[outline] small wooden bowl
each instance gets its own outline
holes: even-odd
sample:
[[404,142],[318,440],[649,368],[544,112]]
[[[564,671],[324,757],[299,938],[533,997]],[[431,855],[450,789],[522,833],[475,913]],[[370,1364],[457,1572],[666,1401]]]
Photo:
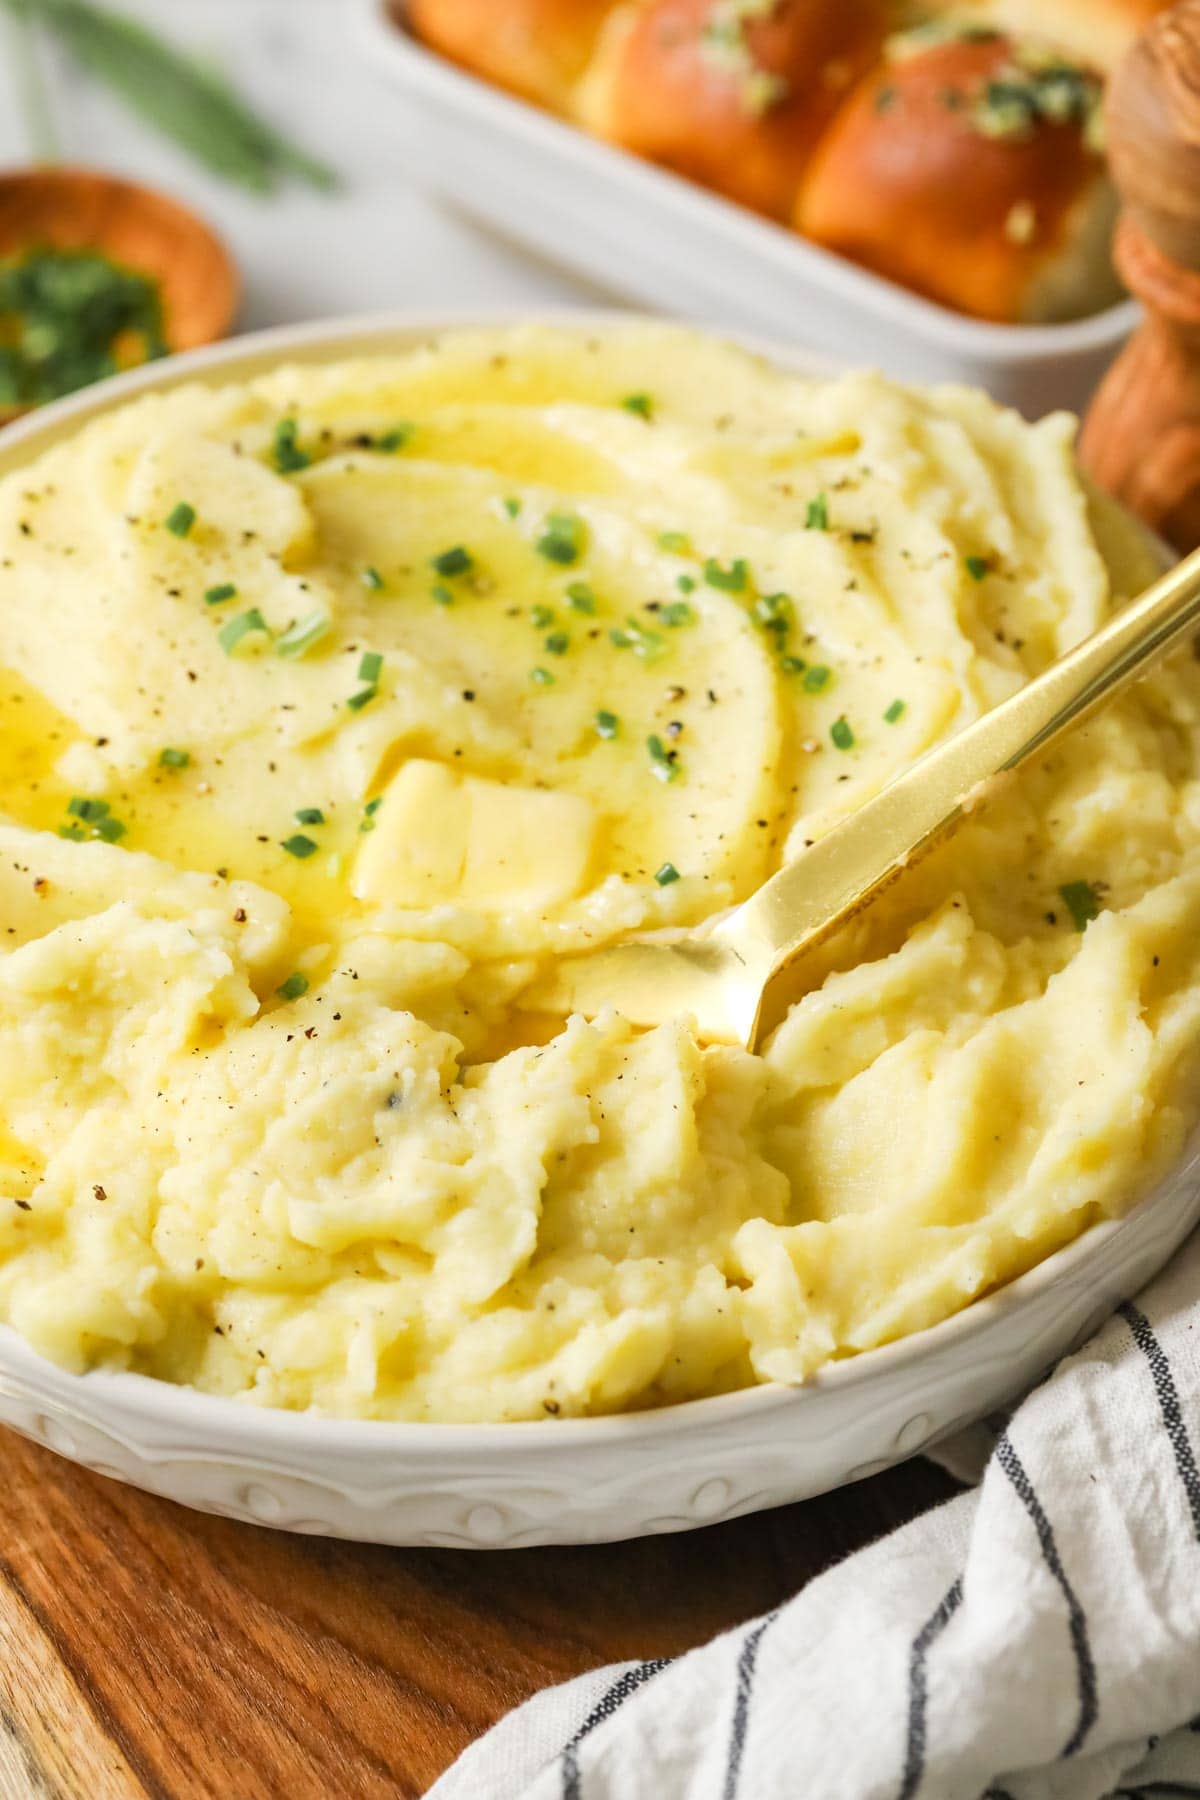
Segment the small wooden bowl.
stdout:
[[224,245],[201,219],[173,200],[150,189],[98,172],[80,168],[48,167],[0,173],[0,259],[31,249],[98,250],[115,262],[155,280],[162,294],[164,338],[172,352],[197,347],[228,335],[240,298],[240,278]]

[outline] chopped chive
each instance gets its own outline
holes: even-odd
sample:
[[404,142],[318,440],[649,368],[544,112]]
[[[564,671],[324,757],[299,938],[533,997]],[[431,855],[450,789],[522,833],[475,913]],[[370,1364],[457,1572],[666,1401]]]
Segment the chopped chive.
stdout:
[[616,738],[619,732],[619,719],[617,715],[610,711],[602,709],[596,712],[594,721],[596,733],[600,738],[608,740]]
[[728,592],[743,592],[747,584],[747,565],[744,559],[734,559],[726,569],[716,558],[708,558],[704,565],[704,579],[710,586]]
[[363,812],[363,818],[360,823],[359,828],[360,833],[369,833],[375,829],[375,815],[383,804],[383,796],[379,795],[364,805]]
[[846,751],[853,747],[855,740],[853,731],[848,721],[843,716],[836,719],[830,730],[830,736],[833,743],[839,750]]
[[573,610],[590,615],[595,615],[597,603],[595,593],[588,583],[581,581],[573,581],[566,589],[567,603]]
[[627,395],[622,399],[621,404],[624,409],[647,420],[651,418],[653,411],[653,399],[648,393],[638,392]]
[[754,614],[765,630],[784,636],[788,633],[794,621],[794,611],[790,597],[783,592],[760,597],[754,604]]
[[166,529],[179,538],[187,537],[195,523],[197,515],[194,507],[187,502],[181,501],[174,506],[164,521]]
[[313,807],[299,809],[293,814],[297,823],[305,825],[321,825],[325,823],[325,816],[322,809]]
[[326,637],[331,628],[331,621],[325,613],[315,612],[303,620],[291,625],[276,641],[276,653],[286,658],[298,659]]
[[386,453],[392,453],[404,447],[413,434],[415,427],[409,422],[402,422],[390,428],[375,440],[375,448]]
[[286,1001],[294,1000],[301,997],[308,991],[309,985],[308,979],[298,971],[291,974],[276,990],[277,995]]
[[545,528],[535,545],[538,553],[553,562],[563,565],[570,565],[578,561],[584,546],[585,528],[582,520],[573,514],[549,514],[545,522]]
[[970,555],[964,558],[967,571],[975,581],[981,581],[989,574],[991,565],[989,559],[978,555]]
[[530,679],[535,685],[542,686],[554,685],[555,676],[546,668],[539,666],[533,668],[530,672]]
[[158,759],[160,766],[177,769],[182,769],[188,767],[191,759],[189,751],[169,747],[162,750]]
[[444,606],[452,605],[454,598],[452,591],[442,583],[436,583],[431,589],[431,596],[437,604]]
[[650,756],[652,771],[659,780],[670,783],[677,779],[681,771],[678,763],[673,754],[667,751],[658,735],[654,734],[646,738],[646,746]]
[[688,554],[692,548],[690,539],[687,534],[679,531],[669,530],[660,533],[657,540],[659,547],[668,552],[679,554]]
[[515,497],[505,497],[501,503],[503,508],[509,518],[515,519],[521,511],[522,503],[520,499]]
[[358,678],[365,683],[372,684],[377,683],[383,667],[384,659],[382,653],[367,650],[361,657],[358,668]]
[[570,647],[570,639],[569,634],[563,631],[557,631],[547,635],[544,641],[544,648],[550,653],[557,656],[565,655]]
[[204,602],[209,605],[221,604],[235,597],[238,591],[236,585],[230,582],[213,585],[204,591]]
[[669,886],[681,879],[680,874],[674,864],[668,861],[661,865],[654,875],[655,882],[661,887]]
[[530,611],[530,619],[535,628],[543,629],[551,625],[554,621],[555,615],[551,607],[539,604],[532,607]]
[[270,636],[270,630],[259,608],[251,608],[229,620],[223,625],[218,633],[218,641],[227,654],[232,654],[242,639],[252,632],[258,632]]
[[610,628],[609,638],[613,645],[620,649],[632,649],[639,658],[653,662],[662,652],[665,642],[660,634],[643,627],[637,619],[631,616],[626,620],[626,626]]
[[806,691],[813,693],[820,692],[828,685],[833,672],[825,665],[813,665],[807,669],[804,678],[804,687]]
[[378,695],[378,688],[374,685],[368,685],[347,699],[346,705],[352,711],[357,712],[362,710]]
[[694,611],[687,601],[681,600],[668,603],[662,607],[659,615],[668,627],[675,628],[693,623],[695,619]]
[[1078,880],[1060,886],[1058,892],[1070,912],[1076,931],[1083,932],[1088,924],[1098,916],[1100,909],[1100,897],[1096,886],[1088,881]]
[[458,545],[441,552],[430,559],[431,565],[439,576],[450,578],[466,574],[473,566],[473,556],[463,545]]
[[298,832],[282,842],[281,847],[290,855],[300,860],[304,860],[315,854],[320,846],[312,839]]
[[826,493],[822,492],[807,504],[805,519],[805,529],[827,531],[829,527],[828,504]]
[[676,585],[679,590],[685,594],[689,594],[694,591],[697,585],[695,578],[688,574],[684,573],[676,577]]
[[113,844],[126,834],[126,826],[113,816],[108,802],[97,798],[74,796],[68,802],[67,811],[70,816],[66,824],[58,828],[59,835],[74,841],[83,841],[89,837],[96,837]]
[[786,654],[780,658],[780,666],[786,674],[798,674],[804,672],[807,666],[803,659],[791,654]]
[[897,698],[890,703],[883,715],[884,722],[893,723],[898,721],[906,709],[906,703],[903,699]]
[[272,455],[275,467],[280,473],[295,473],[309,466],[311,458],[297,443],[298,425],[294,417],[279,420],[274,429],[272,441]]
[[361,578],[364,585],[372,591],[381,591],[385,585],[384,579],[378,569],[372,565],[368,565],[363,568]]

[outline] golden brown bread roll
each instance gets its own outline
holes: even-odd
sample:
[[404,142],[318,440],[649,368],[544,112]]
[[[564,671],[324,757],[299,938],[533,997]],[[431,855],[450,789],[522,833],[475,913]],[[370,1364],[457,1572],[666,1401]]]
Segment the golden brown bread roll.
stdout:
[[921,47],[919,33],[862,81],[826,134],[800,193],[794,221],[807,236],[945,304],[993,321],[1034,322],[1078,316],[1109,303],[1119,293],[1107,249],[1115,205],[1097,134],[1100,82],[1093,74],[1028,44],[986,31]]
[[875,61],[891,17],[887,0],[635,0],[612,15],[579,96],[583,122],[603,136],[764,213],[786,219],[808,157],[846,91]]
[[540,105],[559,112],[569,110],[573,88],[592,55],[600,29],[616,0],[409,0],[404,15],[411,30],[429,46],[478,75]]

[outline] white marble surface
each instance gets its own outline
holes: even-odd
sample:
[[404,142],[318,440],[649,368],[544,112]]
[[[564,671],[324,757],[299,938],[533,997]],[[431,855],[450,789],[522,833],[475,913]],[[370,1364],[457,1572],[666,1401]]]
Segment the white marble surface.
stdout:
[[[42,56],[62,157],[156,184],[196,208],[221,231],[242,268],[247,290],[240,324],[245,328],[398,307],[422,310],[496,303],[611,304],[610,299],[459,217],[424,192],[422,153],[392,89],[372,68],[355,33],[346,0],[111,0],[114,5],[174,37],[226,72],[263,112],[340,171],[342,186],[328,196],[294,183],[264,200],[213,178],[52,53]],[[29,162],[32,147],[22,116],[13,41],[6,26],[0,41],[0,167]]]

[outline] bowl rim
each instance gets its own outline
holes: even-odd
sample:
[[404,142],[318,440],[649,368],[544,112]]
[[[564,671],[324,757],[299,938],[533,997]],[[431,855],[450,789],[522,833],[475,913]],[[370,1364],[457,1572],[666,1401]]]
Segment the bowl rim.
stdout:
[[634,1411],[503,1422],[354,1418],[310,1408],[293,1410],[203,1390],[138,1372],[100,1367],[74,1372],[41,1355],[10,1325],[0,1323],[0,1368],[19,1362],[25,1374],[36,1368],[39,1383],[83,1404],[90,1398],[111,1417],[129,1413],[165,1431],[189,1433],[194,1440],[220,1438],[223,1448],[283,1449],[317,1455],[335,1446],[346,1453],[457,1453],[488,1447],[537,1458],[561,1444],[576,1450],[612,1442],[661,1442],[663,1437],[707,1432],[731,1423],[756,1421],[780,1408],[806,1405],[866,1388],[1003,1326],[1004,1320],[1090,1264],[1118,1237],[1135,1230],[1173,1184],[1197,1171],[1199,1148],[1122,1215],[1095,1222],[1019,1277],[970,1301],[948,1317],[902,1337],[825,1364],[802,1382],[767,1381],[726,1392]]
[[[314,1409],[290,1410],[104,1365],[77,1373],[46,1358],[8,1324],[0,1324],[0,1364],[18,1362],[42,1383],[82,1402],[85,1397],[175,1432],[184,1429],[240,1447],[326,1450],[333,1438],[344,1452],[453,1452],[489,1446],[541,1457],[552,1443],[577,1448],[613,1440],[642,1441],[714,1428],[747,1414],[759,1416],[782,1406],[813,1404],[829,1394],[860,1388],[990,1329],[1098,1256],[1114,1238],[1136,1230],[1167,1189],[1200,1166],[1200,1131],[1158,1182],[1121,1215],[1095,1221],[1020,1276],[967,1302],[948,1317],[896,1339],[825,1364],[800,1384],[771,1381],[647,1409],[565,1418],[473,1422],[351,1418]],[[140,366],[44,406],[0,431],[0,478],[130,400],[201,381],[210,387],[295,362],[323,363],[396,350],[458,330],[517,324],[597,331],[679,323],[634,311],[512,305],[439,309],[436,313],[393,311],[268,328]],[[833,358],[726,328],[681,324],[680,329],[716,336],[796,374],[837,372],[852,366]]]
[[978,318],[945,305],[830,250],[785,225],[594,134],[571,119],[553,113],[461,67],[417,39],[406,19],[408,0],[355,0],[355,26],[369,52],[381,53],[408,78],[422,81],[438,100],[470,109],[491,125],[578,170],[596,172],[622,184],[636,204],[638,187],[676,210],[688,209],[751,251],[794,264],[797,272],[854,308],[941,351],[1026,364],[1043,363],[1066,355],[1119,346],[1141,317],[1138,303],[1129,295],[1081,318],[1043,323],[1008,323]]

